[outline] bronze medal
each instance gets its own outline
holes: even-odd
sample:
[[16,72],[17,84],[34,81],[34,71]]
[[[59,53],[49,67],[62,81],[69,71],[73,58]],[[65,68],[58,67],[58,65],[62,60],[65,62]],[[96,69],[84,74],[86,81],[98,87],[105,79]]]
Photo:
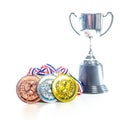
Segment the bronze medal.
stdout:
[[27,76],[22,77],[17,84],[16,88],[16,92],[18,96],[23,102],[28,103],[35,103],[39,101],[40,101],[40,99],[37,93],[37,85],[40,78],[36,76],[27,75]]

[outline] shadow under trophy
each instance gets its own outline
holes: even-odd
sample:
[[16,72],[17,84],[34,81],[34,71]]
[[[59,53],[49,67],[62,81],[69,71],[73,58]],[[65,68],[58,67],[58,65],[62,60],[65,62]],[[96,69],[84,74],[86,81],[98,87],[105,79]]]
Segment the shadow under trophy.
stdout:
[[[103,80],[104,76],[103,65],[97,60],[93,54],[91,40],[97,35],[99,37],[103,36],[104,35],[108,32],[112,25],[113,21],[113,16],[112,12],[107,12],[107,14],[105,15],[102,13],[81,13],[81,16],[80,14],[79,18],[77,16],[74,12],[71,12],[69,16],[69,18],[70,24],[72,28],[75,32],[75,33],[79,35],[84,34],[89,40],[89,51],[86,57],[83,62],[84,63],[80,65],[79,70],[79,80],[82,82],[83,86],[83,93],[95,94],[107,92],[108,90],[106,86],[105,84],[104,86]],[[79,27],[79,31],[76,30],[73,25],[72,21],[73,17],[79,19]],[[106,22],[105,25],[108,25],[107,30],[106,28],[103,33],[103,26],[104,19],[108,16],[110,16],[110,23]]]

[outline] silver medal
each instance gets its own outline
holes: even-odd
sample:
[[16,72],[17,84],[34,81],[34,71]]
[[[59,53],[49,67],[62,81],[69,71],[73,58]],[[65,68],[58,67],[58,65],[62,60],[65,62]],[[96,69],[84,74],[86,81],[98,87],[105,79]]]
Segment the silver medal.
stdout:
[[46,75],[42,77],[38,83],[37,87],[37,91],[39,96],[42,101],[50,103],[52,102],[56,102],[57,100],[53,95],[52,91],[51,87],[52,89],[52,82],[55,77],[56,76],[49,74],[51,75]]

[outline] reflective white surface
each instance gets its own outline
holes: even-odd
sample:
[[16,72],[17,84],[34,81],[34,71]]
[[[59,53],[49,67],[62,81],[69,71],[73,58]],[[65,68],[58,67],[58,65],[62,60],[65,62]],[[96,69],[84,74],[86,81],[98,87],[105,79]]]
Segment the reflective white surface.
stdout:
[[2,113],[0,118],[2,119],[4,118],[5,120],[9,119],[26,120],[36,120],[43,119],[50,120],[55,119],[59,120],[64,119],[62,120],[70,119],[68,120],[79,119],[85,119],[83,120],[91,119],[95,120],[108,119],[119,119],[119,109],[120,105],[119,103],[120,99],[115,96],[109,92],[109,93],[102,94],[96,95],[90,95],[84,94],[80,96],[79,95],[76,99],[69,103],[62,103],[58,102],[49,104],[50,103],[44,103],[30,104],[26,104],[22,102],[17,98],[15,97],[14,99],[6,101],[6,103],[2,104]]
[[[72,120],[78,119],[91,120],[110,120],[120,120],[119,110],[120,112],[120,101],[119,88],[120,82],[119,77],[120,59],[119,55],[120,47],[119,40],[120,42],[120,16],[119,5],[118,0],[107,0],[103,2],[101,1],[92,1],[74,0],[68,1],[62,0],[58,1],[54,0],[35,1],[29,0],[22,0],[18,1],[14,0],[1,0],[0,3],[0,120],[38,120],[42,119],[49,120],[67,120],[65,119]],[[105,77],[104,82],[108,88],[110,92],[104,94],[100,94],[92,95],[84,94],[80,96],[76,97],[76,99],[69,103],[60,103],[58,102],[50,104],[47,103],[27,104],[20,101],[16,94],[16,85],[20,78],[27,74],[30,67],[39,67],[43,64],[48,63],[58,68],[61,65],[68,68],[70,73],[75,77],[78,78],[79,65],[80,65],[88,52],[88,40],[82,36],[80,37],[73,31],[69,23],[69,15],[72,11],[78,14],[85,12],[96,12],[105,13],[111,11],[114,15],[114,19],[113,24],[110,30],[104,36],[93,41],[93,51],[97,59],[103,64],[104,68],[104,75]]]

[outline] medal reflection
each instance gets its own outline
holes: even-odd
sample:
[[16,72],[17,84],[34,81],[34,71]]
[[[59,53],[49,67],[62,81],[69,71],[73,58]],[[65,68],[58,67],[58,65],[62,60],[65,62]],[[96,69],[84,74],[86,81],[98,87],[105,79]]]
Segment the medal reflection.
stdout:
[[[75,13],[71,12],[73,13],[70,13],[69,18],[70,24],[73,30],[79,35],[83,34],[87,37],[89,38],[89,50],[88,54],[84,60],[82,65],[80,65],[79,72],[79,80],[82,81],[84,89],[84,93],[89,93],[94,94],[107,92],[108,90],[106,86],[104,85],[103,80],[104,75],[103,77],[104,72],[103,69],[103,65],[97,60],[93,54],[91,42],[91,38],[92,40],[96,35],[100,37],[106,34],[109,30],[110,29],[113,22],[113,14],[110,12],[109,12],[105,15],[101,14],[103,13],[98,13],[92,14],[82,13],[79,19],[80,23],[80,29],[79,33],[73,26],[72,21],[73,18],[71,17],[77,17]],[[102,24],[104,21],[103,17],[104,18],[108,16],[112,17],[111,18],[110,22],[107,28],[104,32],[102,32],[103,30]],[[104,24],[107,25],[107,24],[108,23]]]

